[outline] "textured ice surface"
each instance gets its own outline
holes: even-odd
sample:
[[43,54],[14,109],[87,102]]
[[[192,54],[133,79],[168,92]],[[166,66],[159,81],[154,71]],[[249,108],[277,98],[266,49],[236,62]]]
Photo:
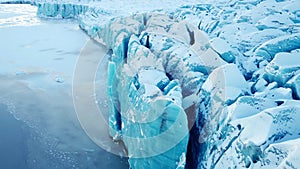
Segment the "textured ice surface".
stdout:
[[[182,95],[187,89],[180,87],[184,75],[183,71],[189,72],[193,75],[193,69],[188,69],[187,64],[200,63],[200,61],[196,62],[188,59],[193,56],[189,53],[190,45],[176,38],[172,38],[167,35],[171,32],[162,20],[168,20],[167,24],[171,25],[177,23],[168,16],[156,13],[149,15],[145,14],[113,20],[108,25],[126,25],[121,28],[117,27],[108,26],[110,29],[108,34],[100,32],[108,30],[100,30],[98,34],[106,44],[110,44],[113,51],[112,61],[109,67],[109,72],[116,72],[108,79],[116,79],[119,83],[114,85],[112,80],[111,95],[111,101],[114,108],[111,112],[110,122],[111,130],[111,134],[120,134],[128,150],[128,154],[130,158],[129,162],[132,168],[176,168],[176,161],[179,162],[182,155],[186,153],[188,134],[188,120],[186,115],[182,106]],[[184,57],[187,52],[185,60],[172,53],[172,48],[177,43],[181,44],[177,46]],[[170,64],[174,59],[177,63],[177,70],[168,67],[176,65]],[[131,18],[141,18],[139,22]],[[132,29],[131,25],[136,25],[136,29]],[[140,38],[136,37],[142,32]],[[162,159],[165,163],[159,163]],[[172,33],[177,33],[173,29]],[[192,38],[188,37],[188,42]],[[117,127],[119,123],[122,127]],[[161,56],[158,59],[159,52]]]
[[241,96],[243,97],[239,97],[237,101],[233,104],[228,107],[228,113],[232,113],[229,115],[233,120],[236,119],[240,119],[248,117],[256,114],[259,113],[265,109],[277,106],[276,101],[274,101],[274,100],[261,97],[245,96]]
[[[300,2],[296,0],[261,0],[221,1],[209,0],[204,3],[191,1],[187,2],[177,1],[172,3],[166,2],[134,2],[134,8],[131,7],[133,1],[104,1],[97,2],[41,1],[35,4],[39,7],[38,14],[42,16],[60,18],[77,18],[81,28],[97,41],[106,45],[113,52],[109,66],[108,92],[110,99],[110,134],[117,140],[123,140],[128,150],[129,162],[132,168],[180,168],[186,164],[186,168],[299,168],[298,156],[299,132],[299,102],[294,99],[299,99],[299,64]],[[155,141],[149,139],[170,130],[172,136],[160,137]],[[183,136],[176,146],[171,146],[179,135]],[[158,147],[167,150],[156,154]],[[139,156],[145,158],[133,158]]]
[[293,94],[296,99],[300,99],[300,73],[299,73],[292,78],[292,79],[287,82],[287,86],[291,88],[293,90]]
[[213,38],[212,40],[211,38],[211,42],[210,40],[212,46],[214,50],[219,53],[224,60],[228,62],[233,62],[235,59],[235,55],[232,48],[231,48],[229,43],[224,40],[220,38]]
[[217,102],[221,102],[226,104],[230,104],[235,101],[238,97],[245,94],[249,92],[248,85],[245,80],[244,77],[235,64],[228,64],[221,66],[216,69],[210,74],[205,82],[202,87],[202,89],[206,92]]
[[265,74],[264,76],[266,80],[270,82],[274,82],[274,81],[281,85],[283,85],[296,74],[300,73],[300,54],[298,53],[277,53],[272,61],[266,66],[265,70]]
[[69,3],[63,4],[65,3],[54,3],[56,4],[49,2],[51,3],[37,3],[38,11],[37,10],[37,15],[45,17],[50,17],[69,18],[76,18],[81,14],[85,13],[88,9],[88,6],[84,4],[79,4]]

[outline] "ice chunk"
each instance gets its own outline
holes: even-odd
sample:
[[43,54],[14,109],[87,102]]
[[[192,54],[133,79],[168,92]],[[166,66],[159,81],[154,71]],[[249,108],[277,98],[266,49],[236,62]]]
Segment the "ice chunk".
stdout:
[[139,68],[144,67],[153,67],[157,69],[158,70],[164,70],[163,65],[161,59],[154,55],[149,49],[142,45],[141,45],[140,41],[137,36],[133,35],[132,36],[129,41],[128,45],[127,58],[128,69],[133,72],[137,72]]
[[241,96],[243,97],[239,97],[237,101],[233,104],[228,107],[229,117],[231,117],[232,120],[239,119],[251,116],[259,113],[264,110],[268,108],[271,108],[277,106],[277,103],[273,100],[259,97],[247,96]]
[[147,68],[141,69],[138,71],[137,78],[138,82],[142,84],[147,84],[156,85],[160,82],[169,80],[165,73],[165,72],[158,70],[154,68],[154,69],[150,67],[151,68]]
[[[240,43],[241,39],[241,37],[245,37],[244,36],[249,34],[253,32],[257,32],[258,30],[254,25],[249,23],[243,22],[242,23],[228,24],[223,26],[219,33],[219,38],[221,38],[229,41],[231,45],[232,44],[236,44]],[[228,38],[226,37],[231,37],[233,38]]]
[[277,100],[277,103],[283,106],[287,106],[300,105],[300,100],[293,100],[287,99],[283,99],[281,100]]
[[55,81],[58,83],[64,83],[64,81],[65,81],[63,77],[59,75],[58,75],[56,76],[55,77]]
[[256,25],[259,30],[270,29],[277,28],[293,24],[293,21],[289,19],[289,16],[285,13],[280,13],[282,14],[278,14],[270,15],[268,16],[263,19],[260,20]]
[[208,77],[202,87],[206,92],[210,93],[210,96],[216,101],[229,104],[236,100],[238,97],[248,92],[249,92],[249,88],[244,77],[240,71],[235,64],[228,64],[221,66],[213,71]]
[[276,82],[280,85],[282,86],[298,72],[300,72],[300,55],[297,53],[280,53],[276,54],[274,59],[266,66],[265,71],[264,78],[269,82]]
[[[164,17],[160,15],[156,15],[161,19],[152,19],[151,23],[149,20],[150,27],[146,26],[146,30],[140,35],[141,44],[150,49],[150,51],[156,56],[160,56],[165,70],[168,75],[173,79],[178,79],[181,85],[183,93],[183,97],[188,96],[198,91],[204,80],[205,75],[213,69],[221,65],[226,63],[219,56],[216,52],[209,48],[209,43],[204,33],[187,24],[184,22],[177,22],[172,20],[168,17]],[[167,20],[172,23],[170,23],[170,27],[168,30],[163,23],[157,22],[162,19]],[[159,27],[159,30],[153,30],[151,24]],[[184,32],[180,32],[181,29]]]
[[230,63],[234,61],[235,59],[235,55],[232,48],[230,46],[226,41],[220,38],[214,38],[210,40],[212,48],[218,53],[221,55],[222,59],[223,59],[227,62]]
[[297,74],[297,75],[292,78],[292,79],[287,82],[287,86],[291,88],[293,91],[293,95],[296,99],[300,99],[300,73]]
[[[296,131],[299,131],[299,125],[296,124],[300,117],[299,110],[299,105],[290,105],[288,106],[282,106],[266,109],[263,111],[254,115],[244,118],[231,121],[228,125],[223,128],[219,138],[222,139],[226,138],[221,144],[217,142],[215,149],[210,162],[207,164],[216,168],[223,166],[229,167],[252,168],[272,168],[282,166],[287,163],[282,162],[286,159],[295,158],[294,154],[289,156],[284,154],[284,152],[297,152],[297,145],[299,138],[299,136]],[[292,146],[289,148],[284,146],[280,147],[279,145],[287,145]],[[297,164],[292,160],[291,164]],[[278,146],[278,149],[274,148]]]
[[212,48],[208,48],[205,52],[200,55],[200,59],[203,65],[208,72],[209,73],[213,71],[215,69],[223,65],[227,64],[220,56],[219,54],[215,52]]
[[280,143],[272,144],[265,150],[264,155],[264,161],[268,161],[268,163],[264,163],[263,165],[258,163],[253,165],[254,168],[258,167],[259,168],[265,169],[270,168],[295,168],[299,166],[300,166],[300,162],[294,157],[299,157],[300,155],[300,146],[299,148],[300,143],[300,139],[299,138],[297,139],[291,140]]
[[300,5],[299,1],[292,1],[290,2],[283,7],[283,10],[292,14],[290,17],[291,21],[292,19],[294,23],[300,23],[300,15],[299,17],[300,9]]
[[237,44],[240,44],[243,48],[242,50],[245,52],[252,52],[251,49],[255,49],[258,45],[278,37],[287,35],[287,32],[274,28],[274,29],[269,28],[271,29],[266,29],[250,32],[245,34],[241,36],[241,41]]
[[254,96],[266,98],[273,99],[292,99],[292,90],[289,88],[285,88],[281,87],[277,88],[278,87],[276,84],[277,87],[275,88],[270,89],[268,88],[269,86],[262,92],[256,92],[254,95]]
[[[103,29],[104,29],[104,25],[111,19],[113,11],[105,11],[102,9],[93,8],[89,8],[85,14],[78,17],[78,21],[80,28],[86,32],[90,37],[95,39],[98,40],[97,33]],[[103,43],[102,39],[101,41],[100,39],[99,41]]]
[[[121,116],[124,126],[122,129],[122,139],[127,148],[130,159],[129,161],[131,168],[155,168],[159,167],[172,168],[176,168],[176,163],[175,162],[179,160],[182,153],[186,151],[188,135],[187,120],[185,113],[181,106],[182,95],[181,94],[181,88],[172,81],[163,89],[164,93],[157,86],[157,84],[167,78],[164,73],[152,68],[148,68],[144,69],[139,69],[136,80],[130,87],[129,91],[123,86],[118,87],[121,105]],[[159,161],[164,159],[164,164]],[[125,75],[123,78],[127,78]],[[138,84],[138,86],[133,84]]]
[[264,58],[261,60],[266,60],[271,61],[277,53],[282,52],[289,52],[295,49],[296,49],[300,48],[300,34],[291,34],[293,35],[288,35],[279,37],[271,40],[264,43],[255,50],[254,56]]
[[[299,137],[297,132],[294,131],[300,131],[300,126],[296,124],[300,117],[299,111],[300,107],[296,105],[294,106],[281,106],[264,110],[260,113],[250,117],[243,119],[236,120],[231,123],[235,125],[240,124],[244,129],[241,134],[240,139],[245,143],[252,142],[256,145],[263,145],[263,147],[266,147],[272,143],[277,143],[297,138]],[[251,126],[256,123],[256,127],[260,129],[260,132],[258,132]]]
[[254,88],[254,92],[261,92],[265,89],[268,84],[268,82],[262,78],[258,79],[258,80],[255,84],[253,88]]
[[169,15],[162,13],[158,13],[154,12],[156,13],[149,13],[147,17],[148,18],[146,22],[147,22],[146,25],[147,25],[146,28],[148,32],[153,32],[164,33],[168,32],[171,26],[174,22],[174,21]]
[[206,33],[198,29],[192,25],[188,23],[183,21],[181,21],[173,23],[168,31],[169,34],[178,39],[182,41],[186,44],[190,44],[194,51],[198,53],[199,55],[209,47],[211,46],[209,42],[208,37]]
[[[234,103],[237,98],[248,93],[249,93],[249,88],[247,83],[244,77],[235,64],[227,64],[217,68],[210,74],[205,82],[202,87],[200,94],[201,99],[199,103],[199,113],[197,117],[197,129],[192,129],[192,132],[199,133],[196,137],[200,139],[192,141],[193,146],[201,148],[201,152],[198,152],[196,159],[204,162],[200,163],[208,167],[215,164],[210,164],[214,160],[208,160],[210,155],[212,154],[217,147],[216,147],[221,141],[226,138],[226,130],[232,130],[230,129],[222,129],[228,127],[227,123],[230,117],[226,106]],[[218,155],[222,154],[221,152],[217,152]],[[205,160],[208,163],[204,163]]]
[[143,15],[137,15],[139,14],[129,17],[123,17],[115,18],[109,21],[109,23],[105,25],[103,29],[99,29],[98,35],[101,40],[105,43],[108,48],[113,50],[113,54],[112,60],[118,64],[120,64],[127,61],[124,59],[126,58],[128,47],[128,42],[132,34],[139,34],[142,30],[144,25],[143,24]]

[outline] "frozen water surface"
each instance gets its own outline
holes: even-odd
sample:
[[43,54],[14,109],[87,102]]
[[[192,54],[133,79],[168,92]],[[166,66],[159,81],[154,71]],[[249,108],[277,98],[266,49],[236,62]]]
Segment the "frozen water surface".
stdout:
[[4,4],[0,6],[0,28],[15,26],[28,26],[40,24],[40,20],[36,17],[36,7],[29,5],[22,5],[22,7],[19,6],[21,5],[16,4],[12,4],[6,5]]
[[76,60],[82,47],[86,44],[89,39],[72,20],[63,21],[57,20],[41,20],[36,17],[36,7],[28,5],[9,5],[0,5],[0,61],[1,65],[0,70],[0,164],[1,168],[13,169],[36,169],[55,168],[59,169],[84,168],[128,168],[127,159],[114,155],[103,150],[93,142],[89,138],[81,127],[77,119],[72,100],[72,92],[71,83]]

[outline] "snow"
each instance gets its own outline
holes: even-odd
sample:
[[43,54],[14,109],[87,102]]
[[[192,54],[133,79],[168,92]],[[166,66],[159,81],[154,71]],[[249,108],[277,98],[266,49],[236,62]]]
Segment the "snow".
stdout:
[[41,23],[40,19],[36,17],[36,7],[28,5],[23,5],[25,6],[21,9],[18,8],[18,5],[11,4],[9,5],[13,8],[7,8],[7,5],[1,5],[0,8],[0,16],[1,14],[0,21],[0,28],[10,27],[21,26],[31,26],[38,25]]
[[281,85],[283,85],[296,74],[299,73],[300,65],[300,55],[297,53],[285,53],[281,52],[283,53],[277,53],[272,61],[267,65],[265,69],[265,73],[264,77],[267,81],[271,82],[275,82],[274,81],[280,84]]
[[227,62],[231,63],[232,62],[235,60],[235,55],[233,51],[233,50],[228,43],[229,42],[227,42],[220,38],[214,38],[210,40],[211,44],[213,49],[217,51],[216,52],[220,54],[223,59]]
[[285,15],[281,14],[276,14],[265,17],[256,23],[256,27],[260,30],[269,29],[279,28],[286,25],[290,25],[293,24],[293,21],[289,19],[289,17],[286,13]]
[[277,87],[275,88],[268,89],[268,87],[265,91],[261,92],[257,92],[253,95],[260,97],[268,98],[273,99],[292,99],[292,90],[289,88],[278,87],[277,89]]
[[293,91],[293,93],[297,99],[300,99],[300,73],[299,73],[292,78],[292,79],[287,82],[287,86],[291,88]]
[[276,53],[283,52],[289,52],[295,49],[298,49],[299,47],[299,43],[300,39],[299,34],[291,34],[293,35],[282,36],[268,41],[263,44],[256,49],[254,55],[257,57],[262,57],[266,60],[271,61],[275,55]]
[[[235,166],[241,168],[247,168],[251,167],[264,168],[279,167],[283,165],[287,165],[298,166],[298,162],[293,160],[294,156],[293,155],[298,153],[297,145],[298,136],[297,132],[299,127],[294,120],[298,118],[299,114],[298,111],[299,107],[290,105],[286,106],[282,105],[282,106],[272,108],[268,108],[256,114],[248,116],[249,117],[234,120],[229,123],[229,131],[224,142],[219,146],[214,157],[221,157],[211,165],[217,168],[225,165],[228,166]],[[294,149],[285,147],[285,145],[293,146]],[[291,162],[283,164],[285,160]],[[229,140],[229,147],[227,140]],[[220,153],[224,155],[219,156]],[[296,144],[291,144],[292,142]]]
[[[240,140],[246,144],[250,142],[254,143],[256,145],[262,145],[262,147],[267,147],[273,143],[279,143],[288,140],[292,139],[297,138],[298,133],[295,133],[295,131],[299,131],[299,127],[296,122],[299,117],[299,113],[296,113],[299,111],[299,107],[295,106],[281,106],[273,108],[266,109],[258,114],[254,115],[243,120],[234,120],[232,123],[233,125],[240,124],[243,129],[245,130],[241,133]],[[255,130],[251,129],[251,126],[254,122],[256,124],[256,128],[260,129],[260,132],[256,132]]]
[[232,120],[245,118],[257,114],[266,109],[269,108],[277,106],[276,102],[274,100],[266,98],[261,97],[245,96],[241,96],[243,97],[239,97],[237,101],[233,104],[228,107],[228,112],[232,114],[228,115],[230,116]]
[[235,64],[228,64],[221,66],[216,69],[210,74],[205,82],[202,87],[203,90],[207,92],[216,100],[229,104],[235,101],[239,96],[243,95],[247,92],[249,92],[249,88],[248,85],[245,80],[244,77]]
[[262,78],[258,79],[254,86],[254,91],[258,92],[262,92],[264,90],[268,84],[268,82]]
[[[270,168],[283,167],[299,168],[300,164],[296,159],[299,154],[299,117],[300,80],[300,67],[299,52],[300,37],[299,0],[260,0],[222,1],[210,0],[203,2],[190,0],[186,1],[138,1],[134,0],[122,1],[111,0],[93,1],[62,1],[35,1],[31,3],[38,7],[37,13],[41,18],[70,19],[75,19],[82,30],[99,44],[111,51],[107,60],[107,82],[107,114],[109,134],[116,141],[122,141],[126,147],[130,168]],[[32,69],[30,60],[19,62],[18,52],[8,52],[12,49],[3,49],[8,57],[1,59],[8,63],[14,62],[27,68],[15,70],[11,63],[4,66],[4,74],[13,72],[14,76],[25,79],[36,75],[33,79],[43,81],[51,79],[54,85],[69,85],[71,71],[61,62],[52,67],[48,57],[57,53],[67,54],[59,51],[53,52],[42,50],[51,42],[56,49],[63,45],[63,50],[69,50],[70,37],[77,38],[71,33],[61,32],[53,22],[53,27],[43,29],[53,35],[65,33],[67,38],[58,42],[51,39],[41,40],[37,48],[43,47],[40,53],[47,52],[46,56],[35,57],[34,52],[25,50],[36,42],[21,44],[24,55],[29,55],[37,61]],[[12,14],[4,9],[1,13],[5,18],[0,18],[0,30],[15,30],[20,24],[32,27],[45,22],[26,13]],[[10,44],[21,34],[33,34],[40,38],[41,31],[34,32],[23,27],[21,32],[11,35]],[[95,53],[90,59],[96,62],[97,58]],[[100,82],[99,86],[103,91],[106,86]],[[74,65],[74,60],[64,58]],[[26,81],[32,89],[32,81]],[[75,45],[77,50],[81,47]],[[92,79],[92,75],[86,76]]]
[[[299,166],[300,165],[299,162],[296,157],[300,156],[299,155],[299,139],[293,139],[295,140],[290,140],[285,142],[273,144],[265,150],[266,157],[265,158],[266,163],[268,163],[268,167],[270,168],[274,167],[283,168],[295,168]],[[258,163],[257,165],[253,165],[256,167],[260,167],[259,165]],[[262,168],[268,168],[266,167],[261,167]]]

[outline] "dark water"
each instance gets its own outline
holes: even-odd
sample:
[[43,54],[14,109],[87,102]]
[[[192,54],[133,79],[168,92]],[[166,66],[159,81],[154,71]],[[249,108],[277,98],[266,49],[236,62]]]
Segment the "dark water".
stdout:
[[103,169],[101,168],[122,169],[129,168],[127,158],[123,158],[105,151],[93,142],[89,138],[81,127],[77,118],[72,102],[72,98],[67,87],[47,87],[43,90],[39,89],[32,89],[28,88],[27,84],[23,83],[12,77],[0,76],[0,168],[7,169],[61,169]]
[[27,126],[22,122],[18,120],[17,121],[9,111],[7,106],[3,104],[0,103],[0,156],[0,160],[1,168],[10,169],[29,169],[26,163],[26,162],[28,151],[26,143],[29,134]]

